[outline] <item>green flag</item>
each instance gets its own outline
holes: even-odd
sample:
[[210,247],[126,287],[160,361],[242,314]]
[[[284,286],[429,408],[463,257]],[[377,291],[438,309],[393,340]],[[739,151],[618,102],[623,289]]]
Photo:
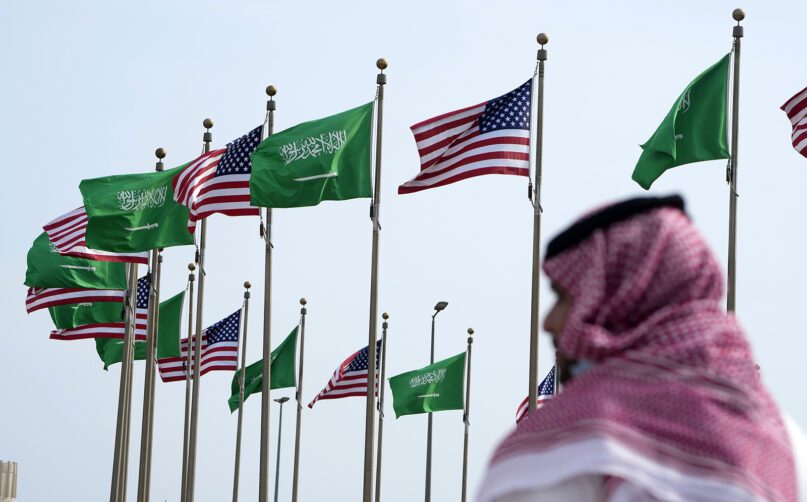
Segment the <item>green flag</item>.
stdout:
[[[296,354],[296,344],[298,328],[296,326],[282,343],[271,353],[271,376],[270,389],[276,389],[296,386],[295,364]],[[262,392],[262,382],[263,360],[261,359],[245,368],[246,376],[244,390],[244,402],[249,395]],[[231,413],[238,409],[239,399],[239,380],[241,372],[240,369],[235,375],[232,381],[231,388],[232,394],[228,401]]]
[[55,326],[58,329],[69,329],[88,324],[123,322],[122,302],[95,302],[93,303],[80,303],[55,306],[48,309]]
[[641,145],[643,151],[632,175],[632,179],[645,189],[649,189],[652,183],[667,169],[681,165],[695,162],[729,158],[727,143],[727,122],[726,105],[730,55],[728,54],[717,63],[702,73],[687,86],[654,134],[645,144]]
[[32,287],[49,288],[78,288],[101,289],[115,289],[122,290],[126,288],[126,282],[125,263],[115,262],[102,262],[81,258],[60,255],[56,247],[51,244],[46,233],[42,232],[35,240],[27,255],[27,268],[25,280],[25,285]]
[[116,252],[137,252],[166,247],[194,244],[193,236],[187,229],[189,209],[175,201],[172,180],[186,165],[164,171],[140,174],[120,175],[84,180],[79,184],[88,218],[86,234],[86,244],[89,248]]
[[252,169],[250,180],[251,203],[255,206],[275,208],[301,207],[318,205],[322,200],[344,200],[371,196],[371,147],[373,102],[323,119],[303,123],[273,135],[263,141],[251,155]]
[[393,407],[397,418],[404,415],[450,410],[463,409],[464,405],[464,377],[466,352],[440,361],[420,369],[400,374],[388,379],[393,396]]
[[[184,291],[161,303],[158,322],[157,349],[156,358],[180,356],[180,347],[179,343]],[[95,338],[97,352],[104,364],[104,369],[107,370],[110,365],[121,362],[123,355],[123,340],[119,339]],[[134,360],[145,360],[147,356],[147,342],[135,342]]]

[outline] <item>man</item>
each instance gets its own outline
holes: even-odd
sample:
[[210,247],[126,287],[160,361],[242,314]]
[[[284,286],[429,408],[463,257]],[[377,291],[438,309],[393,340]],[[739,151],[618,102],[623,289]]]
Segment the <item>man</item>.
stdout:
[[544,320],[544,329],[551,333],[559,353],[559,375],[567,382],[560,395],[523,420],[496,450],[478,495],[481,502],[640,500],[724,501],[745,500],[798,501],[795,454],[780,412],[762,384],[747,341],[734,317],[722,310],[723,279],[717,261],[687,217],[681,197],[630,199],[585,216],[550,242],[543,266],[559,298]]

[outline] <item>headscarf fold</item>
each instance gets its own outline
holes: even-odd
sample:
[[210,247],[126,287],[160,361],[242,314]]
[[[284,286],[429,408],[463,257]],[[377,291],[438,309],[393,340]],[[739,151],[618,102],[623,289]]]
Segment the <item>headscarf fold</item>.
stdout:
[[639,486],[657,498],[677,500],[762,500],[793,501],[797,498],[794,462],[781,416],[761,381],[748,343],[735,318],[721,308],[723,278],[715,258],[681,209],[661,206],[593,231],[578,243],[545,261],[544,269],[554,285],[574,299],[557,348],[567,359],[594,361],[594,366],[568,383],[561,394],[521,422],[496,450],[478,498],[485,502],[512,491],[544,488],[579,475],[595,474],[623,479]]

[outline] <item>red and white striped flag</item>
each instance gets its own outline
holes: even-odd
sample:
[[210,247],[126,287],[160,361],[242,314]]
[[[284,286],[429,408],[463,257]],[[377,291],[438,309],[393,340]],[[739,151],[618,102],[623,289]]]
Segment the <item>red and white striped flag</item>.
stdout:
[[516,89],[502,96],[475,106],[444,114],[411,126],[416,141],[421,163],[421,171],[416,177],[400,186],[397,193],[405,194],[449,184],[463,179],[486,174],[503,174],[529,176],[529,143],[531,119],[532,78]]
[[792,124],[792,132],[791,139],[794,149],[802,155],[807,157],[807,86],[802,91],[798,93],[780,107],[786,113]]
[[[67,329],[58,329],[51,331],[50,339],[68,341],[99,338],[110,338],[123,339],[125,332],[125,322],[113,322],[111,323],[99,323],[89,324]],[[135,341],[146,341],[148,315],[148,306],[150,290],[150,280],[148,275],[138,279],[136,296]]]
[[[346,359],[336,370],[324,389],[307,405],[310,409],[319,399],[335,399],[353,396],[366,396],[368,384],[368,347],[364,347]],[[376,357],[376,395],[378,388],[378,375],[379,357]],[[380,355],[381,347],[381,340],[377,340],[376,355]]]
[[55,246],[61,255],[72,256],[100,261],[115,262],[130,262],[148,264],[148,252],[132,253],[118,253],[91,249],[87,248],[85,240],[88,218],[84,207],[82,206],[55,219],[43,226],[51,243]]
[[[200,376],[212,371],[236,371],[238,358],[238,338],[241,313],[240,309],[233,314],[209,327],[202,332],[202,344],[200,362]],[[188,349],[188,339],[181,339],[181,354],[177,357],[160,358],[157,362],[161,378],[164,382],[182,381],[186,379],[186,366],[191,366],[187,369],[187,373],[193,373],[193,346],[191,346],[191,363],[187,365]],[[195,340],[195,336],[191,339]]]
[[260,142],[261,133],[263,126],[259,126],[247,134],[228,144],[226,148],[215,150],[202,155],[188,164],[173,180],[174,200],[190,209],[188,227],[190,233],[195,230],[196,222],[214,213],[219,213],[231,216],[247,216],[259,214],[259,209],[250,205],[250,196],[249,181],[251,173],[251,162],[250,155]]
[[26,298],[26,309],[28,313],[54,306],[81,303],[108,302],[122,302],[125,294],[123,290],[110,290],[90,289],[68,288],[29,288]]
[[[554,397],[555,389],[556,368],[554,365],[550,371],[540,384],[538,388],[536,403],[536,409],[537,409],[543,406],[544,402]],[[529,395],[521,403],[517,409],[516,416],[516,425],[527,416],[528,411]]]

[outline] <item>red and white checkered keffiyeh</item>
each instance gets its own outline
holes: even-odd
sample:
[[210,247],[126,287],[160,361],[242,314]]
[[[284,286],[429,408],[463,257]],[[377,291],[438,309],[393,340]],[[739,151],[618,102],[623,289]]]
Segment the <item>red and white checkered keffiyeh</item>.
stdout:
[[662,500],[764,500],[793,501],[797,499],[794,459],[779,411],[761,383],[749,345],[736,320],[720,307],[724,281],[715,258],[682,210],[659,207],[595,231],[582,242],[548,259],[543,268],[553,283],[574,298],[566,325],[559,339],[559,350],[570,359],[592,361],[595,365],[569,382],[558,397],[521,422],[496,450],[479,493],[480,501],[492,501],[508,493],[542,489],[581,475],[602,475],[606,480],[621,479],[638,486]]

